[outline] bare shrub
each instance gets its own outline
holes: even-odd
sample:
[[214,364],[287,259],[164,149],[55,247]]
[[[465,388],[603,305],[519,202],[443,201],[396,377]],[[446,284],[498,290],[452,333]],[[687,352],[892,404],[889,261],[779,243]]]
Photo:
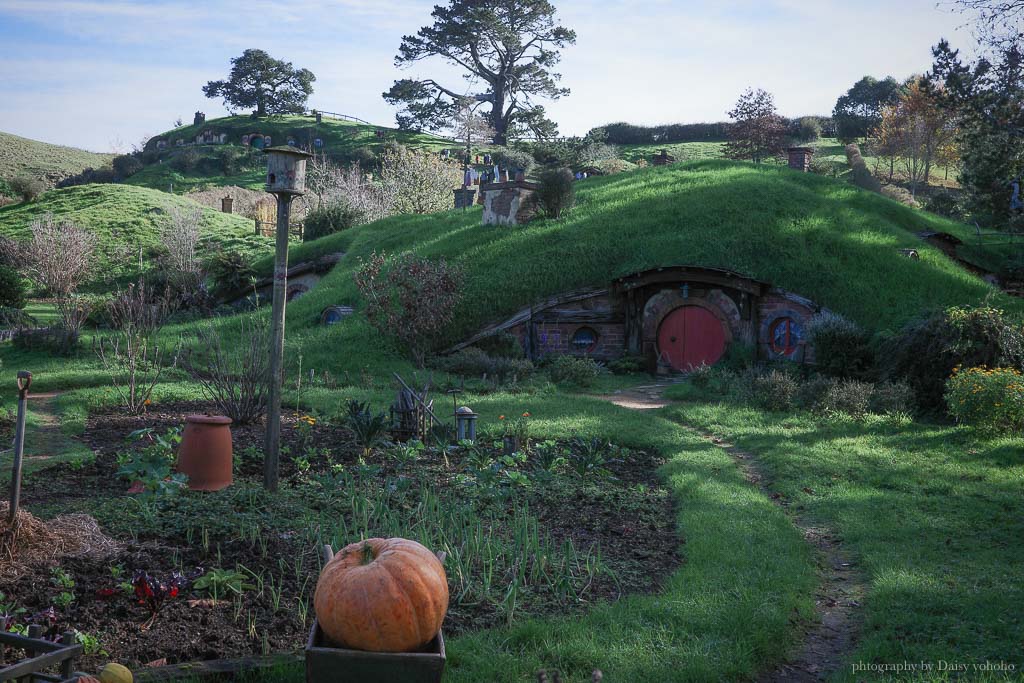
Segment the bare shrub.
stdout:
[[166,264],[172,281],[178,280],[176,284],[186,286],[199,283],[203,277],[201,265],[196,253],[201,234],[202,210],[198,207],[175,207],[169,210],[165,224],[161,232],[161,240],[167,251]]
[[265,414],[269,381],[269,327],[263,318],[250,317],[242,320],[242,327],[238,335],[240,351],[230,350],[224,342],[219,331],[211,324],[198,330],[196,347],[183,357],[181,364],[193,380],[201,385],[204,394],[217,405],[220,411],[238,424],[250,424]]
[[381,158],[380,187],[383,194],[383,203],[390,214],[425,214],[448,210],[452,205],[452,191],[461,184],[461,173],[455,165],[433,154],[416,151],[402,146],[397,146],[384,152]]
[[394,340],[411,354],[418,367],[423,367],[427,353],[440,339],[445,329],[452,319],[455,307],[461,299],[463,276],[461,269],[443,260],[433,261],[406,252],[389,262],[385,254],[373,253],[367,261],[363,262],[354,277],[356,285],[367,302],[366,313],[370,322],[381,334]]

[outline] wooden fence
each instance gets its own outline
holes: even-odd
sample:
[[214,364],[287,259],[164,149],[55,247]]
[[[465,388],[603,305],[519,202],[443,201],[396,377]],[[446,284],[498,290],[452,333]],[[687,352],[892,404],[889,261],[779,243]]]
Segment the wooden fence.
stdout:
[[[276,221],[264,221],[257,218],[254,221],[254,231],[256,235],[273,238],[276,234]],[[300,221],[296,221],[289,224],[289,236],[291,240],[302,241],[304,234],[304,224]]]

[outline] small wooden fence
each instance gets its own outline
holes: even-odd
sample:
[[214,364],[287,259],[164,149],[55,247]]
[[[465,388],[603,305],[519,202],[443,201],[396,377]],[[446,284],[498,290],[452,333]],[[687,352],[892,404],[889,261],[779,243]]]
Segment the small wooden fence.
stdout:
[[1007,232],[995,230],[982,230],[977,222],[975,222],[975,237],[978,245],[994,245],[1015,244],[1019,242],[1024,242],[1024,233],[1014,232]]
[[[273,238],[276,234],[276,222],[268,221],[263,221],[259,219],[254,219],[254,229],[256,235]],[[296,221],[289,224],[289,237],[291,240],[302,241],[304,234],[304,223]]]

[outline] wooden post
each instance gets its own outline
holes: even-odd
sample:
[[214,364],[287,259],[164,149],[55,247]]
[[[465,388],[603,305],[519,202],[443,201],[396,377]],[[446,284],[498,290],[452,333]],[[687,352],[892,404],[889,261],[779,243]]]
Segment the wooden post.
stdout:
[[31,373],[26,371],[19,371],[17,376],[18,396],[18,406],[13,458],[11,491],[9,505],[9,511],[8,528],[15,533],[18,520],[17,516],[20,502],[20,493],[27,407],[28,392],[32,377]]
[[272,337],[270,353],[267,422],[265,441],[264,486],[269,491],[276,491],[279,477],[280,439],[280,422],[287,284],[290,206],[293,197],[289,194],[279,193],[277,197],[277,216],[275,261],[273,281],[272,326]]

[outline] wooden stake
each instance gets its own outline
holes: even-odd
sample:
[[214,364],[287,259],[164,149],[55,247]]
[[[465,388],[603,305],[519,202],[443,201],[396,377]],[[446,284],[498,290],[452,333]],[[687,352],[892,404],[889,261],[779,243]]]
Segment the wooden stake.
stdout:
[[285,323],[287,285],[290,205],[293,197],[289,194],[281,193],[277,195],[277,208],[276,245],[273,290],[272,319],[272,334],[268,380],[269,384],[265,441],[264,486],[269,491],[277,491],[279,476],[280,442],[280,425]]

